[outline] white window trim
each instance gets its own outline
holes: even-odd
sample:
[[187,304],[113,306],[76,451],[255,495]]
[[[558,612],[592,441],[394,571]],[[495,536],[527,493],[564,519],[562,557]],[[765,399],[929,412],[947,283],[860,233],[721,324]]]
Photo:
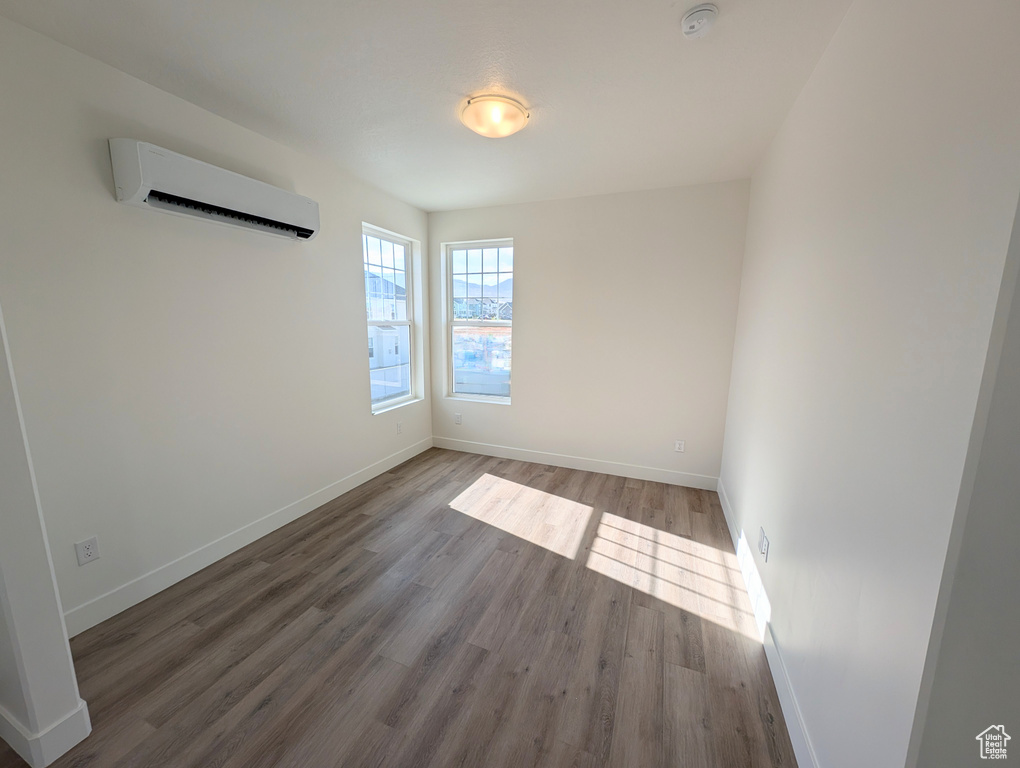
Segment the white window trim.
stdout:
[[[496,238],[443,243],[443,266],[445,299],[444,304],[444,312],[446,321],[445,336],[446,366],[447,382],[445,397],[449,399],[494,404],[511,405],[513,387],[511,383],[511,395],[507,397],[454,392],[455,378],[453,360],[453,330],[457,327],[513,327],[513,321],[473,320],[455,320],[453,310],[453,278],[452,255],[453,250],[461,250],[467,247],[495,248],[502,247],[514,247],[514,238]],[[516,275],[516,250],[514,269]],[[511,382],[513,364],[511,360]]]
[[[407,326],[409,330],[409,374],[410,390],[409,394],[376,402],[371,402],[371,388],[368,393],[372,415],[376,415],[405,405],[423,400],[420,390],[419,380],[422,363],[418,358],[420,328],[416,298],[418,291],[418,274],[420,263],[420,244],[403,235],[363,222],[362,227],[362,262],[364,266],[364,239],[366,235],[386,240],[403,246],[405,250],[405,280],[406,320],[367,320],[366,329],[366,340],[368,328],[382,326]],[[370,361],[366,349],[366,362]],[[367,286],[365,286],[366,296],[367,302]]]

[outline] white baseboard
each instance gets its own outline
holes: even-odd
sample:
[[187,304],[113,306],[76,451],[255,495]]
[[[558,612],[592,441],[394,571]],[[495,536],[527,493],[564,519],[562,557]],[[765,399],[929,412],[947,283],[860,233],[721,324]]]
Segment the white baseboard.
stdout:
[[[797,701],[789,675],[770,623],[765,629],[763,645],[793,748],[797,763],[800,768],[819,768],[819,763],[805,724],[801,709]],[[739,546],[740,533],[735,521],[735,514],[726,494],[722,479],[720,477],[717,489],[727,526],[730,532],[735,548]],[[745,585],[750,589],[751,585]]]
[[78,707],[55,723],[37,733],[32,733],[9,712],[0,706],[0,737],[28,763],[35,768],[44,768],[52,763],[88,736],[91,731],[91,723],[85,702],[79,699]]
[[771,625],[765,631],[764,648],[792,745],[799,768],[819,768],[818,760],[811,741],[784,662],[781,653],[773,635]]
[[432,442],[436,447],[465,452],[551,465],[637,479],[653,481],[706,490],[715,490],[719,481],[716,477],[623,463],[567,455],[435,436]]
[[735,523],[735,516],[724,488],[721,477],[717,484],[717,492],[720,498],[721,507],[722,507],[725,521],[729,530],[735,549],[738,545],[739,537],[739,531]]
[[140,602],[320,506],[325,503],[432,447],[432,438],[427,438],[339,480],[303,498],[246,525],[104,594],[66,611],[64,616],[70,638]]

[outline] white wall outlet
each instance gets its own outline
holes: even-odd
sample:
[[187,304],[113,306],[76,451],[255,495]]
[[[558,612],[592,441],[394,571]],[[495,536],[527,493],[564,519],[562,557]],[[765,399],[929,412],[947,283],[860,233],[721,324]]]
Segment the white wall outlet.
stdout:
[[681,452],[681,453],[685,452],[685,440],[681,440],[677,439],[679,440],[675,440],[674,449],[677,452]]
[[75,550],[77,555],[78,565],[82,566],[100,557],[97,537],[93,537],[75,544]]
[[763,528],[760,528],[758,547],[759,552],[763,557],[764,561],[768,562],[769,546],[769,540],[765,533]]
[[396,422],[396,430],[397,434],[401,434],[402,432],[402,422],[397,421],[399,422]]
[[456,425],[461,425],[462,423],[462,414],[460,413],[454,413],[454,421]]

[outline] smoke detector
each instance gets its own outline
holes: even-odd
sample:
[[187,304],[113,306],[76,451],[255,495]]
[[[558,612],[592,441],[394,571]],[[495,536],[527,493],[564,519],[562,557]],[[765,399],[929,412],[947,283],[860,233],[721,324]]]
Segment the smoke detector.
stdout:
[[694,6],[683,16],[682,27],[684,36],[690,39],[702,38],[706,35],[714,23],[718,15],[718,8],[714,4],[708,3]]

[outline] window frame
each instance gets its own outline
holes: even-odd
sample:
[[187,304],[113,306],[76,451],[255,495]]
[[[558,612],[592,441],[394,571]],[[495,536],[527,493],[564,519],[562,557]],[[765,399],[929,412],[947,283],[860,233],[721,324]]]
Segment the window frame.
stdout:
[[[513,320],[459,320],[455,318],[453,288],[453,250],[459,250],[514,247],[513,237],[497,238],[450,242],[443,243],[443,262],[445,301],[444,308],[446,319],[445,339],[447,384],[445,396],[452,399],[510,405],[513,391],[512,382],[513,363],[511,354],[511,371],[510,396],[464,393],[455,392],[455,379],[453,345],[454,330],[458,328],[511,327],[511,339],[512,335]],[[516,274],[516,249],[515,251],[514,274]]]
[[[402,246],[404,250],[406,320],[371,320],[366,317],[366,341],[371,342],[368,333],[371,328],[383,326],[408,328],[408,369],[409,393],[376,402],[371,400],[371,360],[375,358],[371,347],[365,361],[369,364],[369,400],[372,414],[378,414],[409,403],[418,401],[422,399],[418,391],[419,362],[417,358],[417,344],[418,326],[416,294],[417,290],[417,258],[419,251],[417,242],[403,235],[362,222],[362,266],[364,271],[367,265],[367,237],[372,237]],[[366,305],[369,299],[367,282],[363,279],[363,287]],[[399,335],[394,341],[399,350]]]

